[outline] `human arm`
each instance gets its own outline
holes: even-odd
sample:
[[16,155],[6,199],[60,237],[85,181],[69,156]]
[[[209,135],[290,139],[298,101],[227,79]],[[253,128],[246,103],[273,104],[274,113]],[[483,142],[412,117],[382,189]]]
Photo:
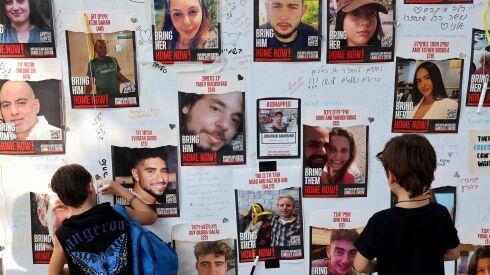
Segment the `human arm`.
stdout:
[[85,94],[90,94],[92,90],[92,84],[94,80],[94,78],[93,77],[89,77],[89,84],[85,86],[85,91],[84,89]]
[[118,72],[117,76],[118,78],[122,83],[131,82],[128,78],[127,78],[120,72]]
[[56,236],[55,235],[52,239],[53,241],[54,247],[52,255],[49,263],[48,270],[48,275],[56,275],[69,274],[67,270],[64,269],[64,267],[66,260],[63,249],[62,248]]
[[355,270],[360,272],[363,273],[372,273],[376,272],[376,267],[377,261],[375,260],[370,260],[365,257],[358,251],[355,257],[354,262],[354,266]]
[[143,225],[149,225],[154,223],[157,219],[157,215],[153,209],[146,204],[132,193],[118,183],[114,181],[108,181],[110,180],[104,182],[104,186],[98,189],[101,194],[117,195],[121,197],[126,201],[130,202],[130,206],[125,208],[129,216]]
[[457,260],[460,256],[460,249],[458,245],[457,247],[450,249],[446,250],[445,254],[444,255],[444,261],[450,261]]

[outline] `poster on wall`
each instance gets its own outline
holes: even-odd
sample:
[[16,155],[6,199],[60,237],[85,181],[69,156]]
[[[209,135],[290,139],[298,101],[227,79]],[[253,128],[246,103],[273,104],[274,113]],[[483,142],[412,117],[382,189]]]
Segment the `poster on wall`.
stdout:
[[207,274],[238,275],[236,236],[233,226],[229,223],[223,223],[211,222],[205,223],[201,222],[199,223],[189,223],[174,225],[172,228],[172,236],[173,246],[179,256],[179,275],[198,275]]
[[238,226],[239,262],[253,262],[256,256],[259,256],[259,260],[277,259],[284,260],[304,259],[302,205],[299,173],[300,167],[293,167],[283,168],[279,167],[276,171],[259,172],[253,169],[234,169],[233,174],[233,180],[235,189],[237,226]]
[[299,128],[301,124],[300,113],[301,100],[294,98],[265,98],[257,100],[257,151],[258,153],[257,158],[298,158],[300,155],[300,132]]
[[[394,20],[395,16],[395,1],[379,1],[375,0],[363,1],[335,0],[329,0],[327,17],[328,23],[327,63],[331,64],[336,63],[357,63],[388,62],[393,61],[394,56],[395,36]],[[364,20],[358,24],[357,20]]]
[[59,199],[56,195],[43,194],[30,192],[31,235],[32,245],[33,264],[48,264],[50,260],[53,250],[52,236],[54,236],[54,232],[60,227],[63,220],[71,216],[70,211]]
[[280,0],[254,0],[254,61],[284,62],[291,61],[319,61],[321,57],[321,35],[322,1],[316,0],[296,0],[287,2]]
[[303,197],[362,197],[367,196],[367,169],[368,131],[366,110],[359,108],[345,108],[340,109],[309,108],[303,109],[303,190]]
[[0,3],[2,10],[0,17],[0,58],[43,58],[56,57],[56,51],[52,11],[52,0],[38,1],[23,1],[1,0]]
[[488,274],[490,271],[490,245],[482,245],[460,244],[460,257],[457,259],[455,275],[480,274]]
[[65,153],[65,141],[61,73],[61,63],[55,60],[44,59],[40,60],[21,60],[5,59],[0,62],[2,69],[0,76],[0,112],[1,116],[0,127],[0,154],[21,155],[60,154]]
[[473,2],[473,0],[404,0],[404,3],[407,4],[472,4]]
[[469,132],[468,147],[468,174],[472,176],[486,176],[490,175],[489,166],[490,168],[490,131],[486,130],[473,130]]
[[482,106],[490,106],[490,92],[488,91],[490,78],[490,46],[487,40],[484,30],[473,29],[472,34],[472,40],[471,63],[469,67],[468,88],[466,95],[466,106],[478,106],[484,85],[486,84],[485,98],[483,99]]
[[[143,201],[151,206],[156,212],[159,218],[166,217],[177,217],[180,215],[179,202],[179,189],[177,171],[177,146],[170,145],[151,148],[131,148],[127,147],[111,146],[112,156],[113,172],[114,180],[120,183],[131,191]],[[124,205],[129,203],[119,196],[114,196],[114,203]]]
[[[139,107],[139,95],[137,77],[135,34],[134,30],[128,30],[124,24],[119,23],[123,21],[129,21],[130,15],[123,15],[116,13],[86,13],[86,22],[70,21],[67,27],[66,36],[70,92],[72,108],[108,108]],[[88,23],[89,29],[80,29],[77,22],[85,27]],[[76,18],[84,18],[81,14]]]
[[152,26],[153,44],[153,60],[166,64],[183,61],[195,61],[207,63],[212,62],[219,57],[221,50],[220,0],[187,1],[165,0],[153,0],[154,14],[154,25]]
[[458,129],[461,97],[461,82],[462,76],[463,60],[459,59],[454,59],[434,61],[420,60],[397,58],[396,63],[396,73],[397,79],[394,94],[394,103],[392,129],[392,133],[457,133]]
[[315,210],[311,212],[310,240],[310,260],[309,265],[310,275],[350,274],[358,275],[353,266],[355,257],[358,252],[353,243],[357,240],[365,225],[370,214],[365,211],[352,209],[322,209],[320,210]]
[[244,81],[242,75],[230,73],[225,74],[179,73],[177,77],[180,131],[180,143],[181,165],[186,166],[213,165],[227,165],[246,164],[245,135],[245,104]]

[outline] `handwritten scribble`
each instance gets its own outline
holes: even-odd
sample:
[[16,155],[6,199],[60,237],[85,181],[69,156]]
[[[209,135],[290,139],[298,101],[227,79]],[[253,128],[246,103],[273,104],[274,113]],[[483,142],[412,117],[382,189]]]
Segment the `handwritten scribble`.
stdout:
[[7,77],[10,73],[11,72],[11,68],[7,68],[7,64],[2,61],[0,61],[0,78],[4,78],[3,79],[7,78]]
[[242,33],[232,33],[224,32],[222,33],[223,45],[227,45],[232,44],[237,42],[241,34]]
[[138,26],[136,29],[137,33],[138,44],[141,45],[148,44],[152,43],[152,36],[151,29],[149,28],[145,28],[145,30],[142,26]]

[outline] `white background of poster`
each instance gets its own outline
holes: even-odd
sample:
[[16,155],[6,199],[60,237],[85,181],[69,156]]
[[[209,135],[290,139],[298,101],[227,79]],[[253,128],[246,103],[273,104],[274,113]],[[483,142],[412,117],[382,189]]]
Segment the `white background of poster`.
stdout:
[[[47,193],[51,176],[59,166],[70,163],[81,163],[93,174],[103,175],[103,160],[110,161],[110,141],[121,132],[120,128],[167,129],[178,132],[178,114],[176,72],[202,70],[208,73],[234,71],[245,75],[246,94],[247,165],[234,167],[180,167],[181,218],[160,219],[150,227],[166,240],[170,240],[170,224],[200,220],[226,220],[234,224],[234,199],[231,181],[233,169],[244,167],[257,169],[258,163],[256,157],[256,99],[266,97],[301,97],[302,107],[341,108],[352,106],[366,106],[373,121],[369,124],[368,196],[364,198],[303,199],[304,228],[308,228],[311,210],[320,208],[349,209],[365,209],[373,212],[389,207],[390,196],[383,169],[375,157],[389,138],[395,136],[391,132],[395,63],[326,65],[325,53],[326,45],[322,41],[322,57],[320,62],[302,63],[252,63],[253,37],[253,0],[221,0],[222,46],[224,52],[218,64],[182,64],[153,66],[151,39],[151,1],[135,0],[54,0],[53,9],[58,59],[62,65],[66,115],[66,154],[54,156],[0,156],[0,245],[7,248],[0,252],[6,274],[47,274],[47,265],[32,265],[29,208],[29,192]],[[114,110],[74,110],[70,109],[67,57],[64,31],[70,18],[62,15],[77,13],[81,16],[85,12],[115,11],[130,15],[121,26],[132,26],[136,32],[136,46],[140,107]],[[490,126],[490,109],[484,107],[479,115],[474,108],[467,108],[462,104],[459,133],[428,135],[438,154],[439,171],[436,175],[436,186],[457,185],[457,227],[471,226],[488,228],[490,224],[489,176],[469,177],[467,169],[468,130],[488,130]],[[465,57],[462,91],[466,90],[471,44],[471,27],[483,29],[483,0],[475,0],[474,4],[467,4],[463,12],[455,12],[461,5],[406,5],[397,0],[396,56],[421,58],[421,54],[415,55],[411,52],[415,41],[448,41],[450,52],[434,56],[438,59]],[[306,253],[305,261],[293,264],[282,260],[280,269],[265,270],[263,262],[257,266],[255,274],[284,274],[285,270],[292,274],[307,274],[309,258]],[[404,15],[423,16],[429,17],[435,14],[443,16],[443,21],[414,22]],[[301,159],[278,160],[278,165],[301,166]],[[239,274],[250,274],[251,263],[239,265]],[[444,6],[449,8],[448,12],[424,10]],[[450,16],[457,13],[469,16],[450,21]],[[452,31],[450,25],[456,22],[462,24],[458,30]],[[454,264],[447,265],[447,274],[451,274]],[[324,31],[327,22],[325,13],[322,19]],[[304,237],[307,241],[310,233],[305,229]],[[106,178],[112,178],[110,166]],[[305,252],[310,250],[305,240]],[[464,103],[465,91],[460,96]]]

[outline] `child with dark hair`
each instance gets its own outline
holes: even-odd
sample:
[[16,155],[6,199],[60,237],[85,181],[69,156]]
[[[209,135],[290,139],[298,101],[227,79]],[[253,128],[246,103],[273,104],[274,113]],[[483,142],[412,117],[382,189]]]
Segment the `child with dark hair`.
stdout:
[[[92,176],[85,168],[77,164],[73,164],[60,167],[51,178],[51,188],[66,206],[71,209],[72,216],[64,221],[53,237],[54,248],[48,271],[49,275],[62,274],[65,261],[67,262],[70,274],[133,274],[131,243],[128,224],[125,218],[114,210],[108,203],[97,205],[96,192],[92,184]],[[129,216],[144,225],[151,224],[157,219],[156,213],[142,201],[119,184],[113,181],[107,181],[98,191],[102,194],[118,195],[129,202],[129,206],[125,208]]]
[[441,205],[430,201],[430,189],[436,167],[436,155],[434,149],[428,140],[424,136],[413,134],[407,134],[390,139],[383,150],[376,156],[382,163],[387,175],[389,188],[397,195],[398,200],[394,207],[378,212],[371,217],[355,244],[358,251],[354,264],[357,271],[368,273],[376,272],[380,275],[388,274],[407,275],[417,274],[444,275],[444,261],[456,260],[459,256],[459,239],[447,208]]
[[471,257],[468,267],[468,275],[485,275],[490,274],[490,246],[487,245],[479,248],[475,251]]

